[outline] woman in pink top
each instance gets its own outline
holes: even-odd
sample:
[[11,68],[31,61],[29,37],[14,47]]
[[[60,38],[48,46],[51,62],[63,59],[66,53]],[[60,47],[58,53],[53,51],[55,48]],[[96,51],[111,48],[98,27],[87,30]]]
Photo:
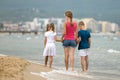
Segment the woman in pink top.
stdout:
[[74,69],[74,53],[76,45],[77,31],[77,26],[76,22],[75,22],[72,20],[73,16],[71,11],[66,11],[65,14],[66,21],[64,23],[64,32],[62,36],[63,44],[64,48],[64,52],[65,58],[64,57],[66,69],[67,71],[68,69],[69,55],[70,57],[70,65],[73,71]]

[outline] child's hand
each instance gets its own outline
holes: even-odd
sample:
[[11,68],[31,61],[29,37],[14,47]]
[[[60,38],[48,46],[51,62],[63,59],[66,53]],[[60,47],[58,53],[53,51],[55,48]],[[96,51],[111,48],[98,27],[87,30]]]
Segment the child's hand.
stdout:
[[80,41],[80,38],[77,38],[76,41],[77,45]]
[[64,40],[62,37],[61,40],[62,44]]
[[45,45],[44,48],[46,47]]

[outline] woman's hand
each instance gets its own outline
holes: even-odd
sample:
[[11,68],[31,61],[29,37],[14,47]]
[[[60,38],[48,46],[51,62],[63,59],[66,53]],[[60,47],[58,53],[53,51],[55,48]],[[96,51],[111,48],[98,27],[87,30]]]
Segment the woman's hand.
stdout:
[[77,38],[76,41],[77,45],[79,42],[80,44],[81,38]]
[[61,37],[61,41],[63,44],[64,39],[65,38]]

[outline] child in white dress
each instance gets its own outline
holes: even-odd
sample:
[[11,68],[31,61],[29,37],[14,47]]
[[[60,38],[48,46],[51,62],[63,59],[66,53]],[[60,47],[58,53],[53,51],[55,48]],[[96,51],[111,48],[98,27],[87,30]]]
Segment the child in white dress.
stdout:
[[60,41],[61,40],[57,40],[56,33],[54,30],[54,25],[55,24],[51,23],[47,25],[47,32],[46,30],[44,37],[45,35],[44,44],[44,49],[43,56],[45,56],[45,66],[47,66],[48,59],[49,57],[49,67],[51,68],[53,60],[53,56],[57,55],[56,54],[56,47],[54,42],[56,41]]

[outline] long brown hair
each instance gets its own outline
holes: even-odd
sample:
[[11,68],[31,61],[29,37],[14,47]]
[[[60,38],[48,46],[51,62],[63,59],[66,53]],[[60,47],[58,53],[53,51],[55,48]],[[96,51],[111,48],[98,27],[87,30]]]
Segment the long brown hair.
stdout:
[[48,25],[47,23],[46,30],[47,31],[49,31],[50,27],[49,23]]
[[54,23],[50,23],[49,25],[53,32],[55,31]]
[[70,23],[72,27],[73,25],[72,20],[73,16],[72,12],[68,10],[68,11],[65,12],[65,16],[69,17],[70,19]]

